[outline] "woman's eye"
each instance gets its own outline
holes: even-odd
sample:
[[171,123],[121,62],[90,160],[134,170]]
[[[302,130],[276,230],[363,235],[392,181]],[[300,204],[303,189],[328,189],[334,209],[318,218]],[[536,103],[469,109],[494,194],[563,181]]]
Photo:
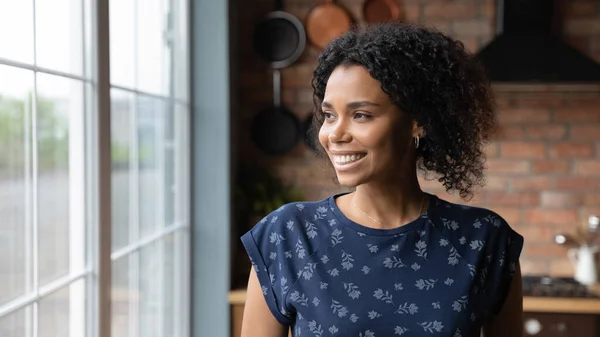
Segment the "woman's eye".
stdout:
[[327,112],[323,112],[323,115],[325,119],[330,119],[334,117],[335,116],[331,113]]
[[370,116],[366,114],[362,113],[355,113],[355,118],[360,119],[368,119]]

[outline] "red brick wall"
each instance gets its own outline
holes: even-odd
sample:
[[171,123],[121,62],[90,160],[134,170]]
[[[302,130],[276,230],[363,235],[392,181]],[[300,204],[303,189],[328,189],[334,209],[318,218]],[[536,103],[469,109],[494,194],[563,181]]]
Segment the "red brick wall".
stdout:
[[[523,273],[551,273],[557,275],[572,275],[572,269],[567,259],[565,250],[552,243],[553,235],[560,232],[571,232],[593,213],[600,213],[600,96],[597,91],[565,90],[518,92],[498,92],[499,111],[501,126],[493,144],[488,147],[488,185],[469,203],[491,208],[506,218],[527,239],[522,261]],[[244,0],[239,3],[237,34],[237,91],[234,116],[236,154],[241,162],[260,161],[275,169],[283,178],[302,188],[310,199],[320,198],[341,190],[332,183],[333,173],[302,144],[282,158],[267,158],[254,148],[249,133],[249,124],[256,113],[272,102],[271,71],[253,54],[250,41],[253,24],[272,8],[273,0]],[[434,26],[463,41],[470,50],[475,51],[489,41],[493,35],[495,9],[493,0],[408,0],[403,2],[397,0],[404,10],[406,19]],[[600,61],[600,6],[596,0],[569,0],[563,12],[565,39],[585,53]],[[319,52],[309,45],[299,62],[282,71],[282,101],[302,118],[308,115],[311,108],[310,76]],[[285,9],[303,20],[306,14],[319,0],[285,0]],[[338,0],[360,24],[362,0]],[[426,190],[457,201],[457,196],[446,196],[438,184],[424,181],[423,185]]]

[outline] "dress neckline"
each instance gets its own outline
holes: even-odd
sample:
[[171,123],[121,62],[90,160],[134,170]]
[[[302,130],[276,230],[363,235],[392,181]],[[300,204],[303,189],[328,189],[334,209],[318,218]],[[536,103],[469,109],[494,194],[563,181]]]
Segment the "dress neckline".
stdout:
[[381,236],[391,236],[416,230],[428,221],[428,215],[432,209],[439,204],[437,196],[424,192],[429,201],[429,204],[423,213],[412,221],[401,226],[389,229],[383,229],[365,226],[350,219],[341,211],[336,202],[336,199],[341,196],[351,193],[352,192],[344,192],[342,193],[335,194],[329,197],[329,206],[338,219],[342,222],[343,225],[357,231],[368,235]]

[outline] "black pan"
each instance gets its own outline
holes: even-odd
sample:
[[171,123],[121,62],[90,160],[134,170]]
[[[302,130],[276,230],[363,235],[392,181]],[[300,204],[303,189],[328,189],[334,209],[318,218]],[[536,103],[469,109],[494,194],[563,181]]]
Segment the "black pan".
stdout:
[[273,83],[274,101],[273,106],[259,112],[253,121],[252,126],[252,138],[258,148],[265,153],[271,155],[282,155],[287,153],[293,149],[297,144],[299,140],[301,132],[300,122],[294,113],[281,104],[281,84],[280,71],[277,69],[273,69]]
[[274,69],[280,69],[288,66],[295,62],[302,54],[306,45],[306,32],[300,20],[293,15],[282,10],[283,6],[282,0],[275,0],[275,11],[268,13],[264,19],[255,27],[253,37],[253,46],[256,53]]

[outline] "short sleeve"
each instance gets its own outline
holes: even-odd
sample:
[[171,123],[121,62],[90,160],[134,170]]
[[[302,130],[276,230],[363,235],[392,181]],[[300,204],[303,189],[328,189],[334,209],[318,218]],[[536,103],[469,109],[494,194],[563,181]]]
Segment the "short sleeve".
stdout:
[[488,243],[489,271],[488,277],[489,283],[486,290],[489,295],[491,300],[490,307],[490,314],[495,315],[499,313],[505,302],[511,286],[523,247],[524,242],[524,238],[518,233],[503,219],[498,215],[494,220]]
[[288,310],[285,302],[288,292],[292,285],[295,279],[294,265],[293,260],[285,258],[291,256],[291,237],[286,233],[284,223],[282,219],[282,214],[270,214],[264,218],[249,231],[242,236],[241,240],[252,264],[255,270],[268,306],[274,316],[281,324],[290,326],[293,321],[293,313]]

